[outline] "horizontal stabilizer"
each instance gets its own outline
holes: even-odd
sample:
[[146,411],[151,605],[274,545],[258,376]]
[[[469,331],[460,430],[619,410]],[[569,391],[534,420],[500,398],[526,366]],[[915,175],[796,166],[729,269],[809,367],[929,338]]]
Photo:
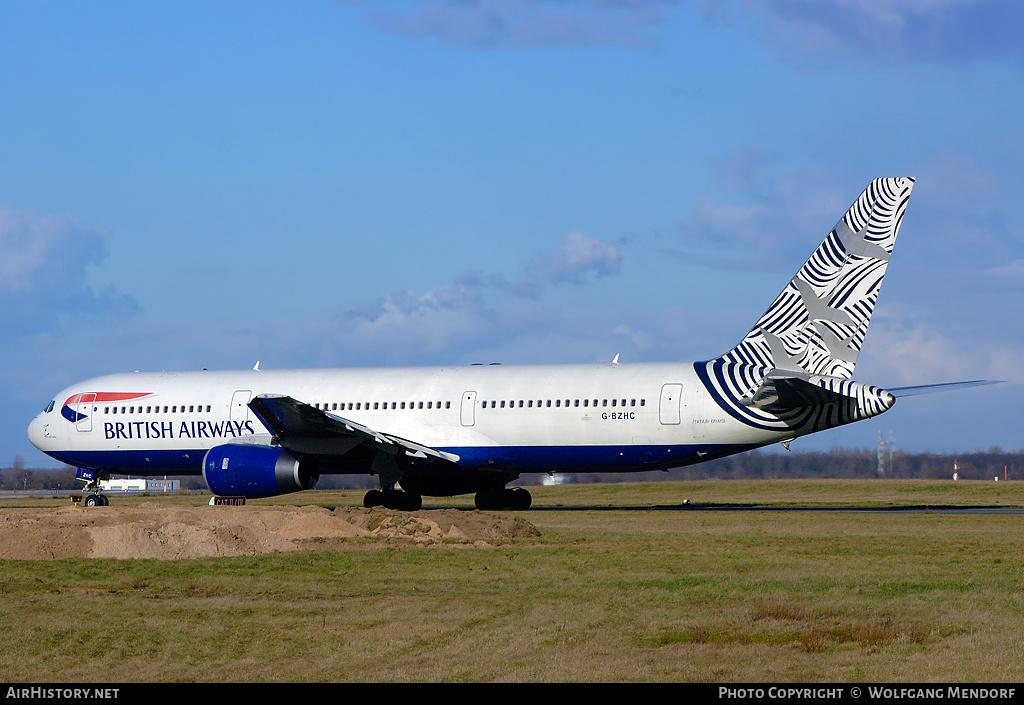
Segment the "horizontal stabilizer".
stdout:
[[974,380],[970,381],[966,381],[902,387],[886,388],[893,396],[897,398],[945,391],[955,389],[1004,383],[1000,380]]
[[750,398],[741,400],[746,406],[752,406],[770,413],[779,413],[799,408],[819,406],[841,402],[848,399],[845,395],[810,382],[800,377],[792,376],[768,375]]
[[853,381],[824,376],[808,376],[798,372],[783,370],[771,370],[753,391],[739,402],[748,408],[776,416],[781,420],[807,414],[817,417],[840,417],[855,420],[872,417],[890,408],[895,402],[895,397],[887,391]]

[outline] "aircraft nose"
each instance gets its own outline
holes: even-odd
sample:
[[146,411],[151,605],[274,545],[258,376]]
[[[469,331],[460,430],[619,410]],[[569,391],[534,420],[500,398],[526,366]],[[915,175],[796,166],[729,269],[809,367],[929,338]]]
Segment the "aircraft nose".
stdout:
[[44,446],[46,434],[45,423],[43,417],[43,413],[35,417],[29,424],[27,432],[28,438],[35,447],[41,450],[45,450]]

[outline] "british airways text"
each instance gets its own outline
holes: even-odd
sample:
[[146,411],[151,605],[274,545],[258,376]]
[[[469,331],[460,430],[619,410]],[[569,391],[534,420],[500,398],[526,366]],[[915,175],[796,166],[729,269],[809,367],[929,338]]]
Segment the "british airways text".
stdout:
[[162,439],[185,438],[218,438],[237,437],[256,434],[250,420],[242,422],[228,421],[181,421],[176,426],[175,422],[148,421],[126,422],[104,422],[105,439]]

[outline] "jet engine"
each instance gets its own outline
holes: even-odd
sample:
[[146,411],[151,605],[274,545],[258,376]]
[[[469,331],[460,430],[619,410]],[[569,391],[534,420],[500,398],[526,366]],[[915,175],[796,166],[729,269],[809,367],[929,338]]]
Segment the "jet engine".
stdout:
[[250,499],[274,496],[313,488],[319,478],[319,471],[315,459],[309,456],[294,457],[288,450],[278,447],[237,444],[225,444],[211,449],[206,453],[203,463],[203,477],[211,491],[220,496],[242,496]]

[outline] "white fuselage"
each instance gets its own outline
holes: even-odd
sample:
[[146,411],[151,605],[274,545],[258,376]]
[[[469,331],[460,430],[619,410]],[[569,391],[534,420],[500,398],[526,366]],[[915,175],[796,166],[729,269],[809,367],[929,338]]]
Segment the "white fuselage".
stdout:
[[561,470],[636,471],[685,465],[787,438],[785,433],[755,429],[737,420],[712,401],[690,364],[635,364],[344,369],[228,372],[130,373],[94,378],[63,390],[49,409],[32,420],[28,434],[34,444],[52,457],[72,465],[140,475],[199,473],[205,452],[216,445],[239,442],[260,443],[270,435],[246,404],[260,394],[284,394],[348,421],[460,456],[460,468],[491,467],[518,472],[549,472]]

